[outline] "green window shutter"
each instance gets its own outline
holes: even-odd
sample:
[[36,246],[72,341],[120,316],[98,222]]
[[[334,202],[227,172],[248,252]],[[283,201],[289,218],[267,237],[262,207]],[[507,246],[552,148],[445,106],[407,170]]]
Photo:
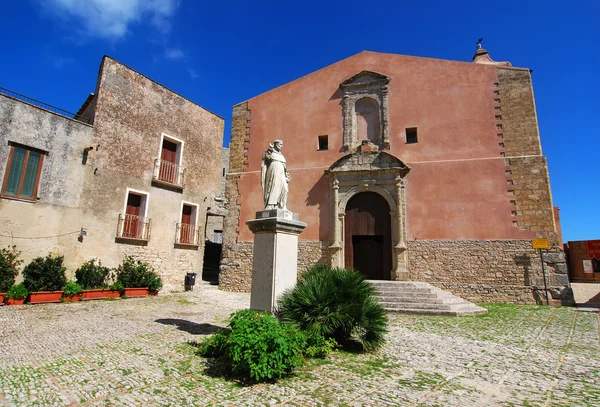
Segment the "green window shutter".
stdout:
[[40,153],[32,151],[30,151],[27,163],[27,167],[25,171],[25,175],[22,188],[21,197],[26,198],[32,198],[35,186],[35,182],[37,177],[39,162],[40,164]]
[[14,147],[13,155],[11,164],[8,175],[8,179],[5,192],[7,195],[11,195],[16,196],[18,192],[21,177],[25,158],[26,156],[26,150],[18,147]]

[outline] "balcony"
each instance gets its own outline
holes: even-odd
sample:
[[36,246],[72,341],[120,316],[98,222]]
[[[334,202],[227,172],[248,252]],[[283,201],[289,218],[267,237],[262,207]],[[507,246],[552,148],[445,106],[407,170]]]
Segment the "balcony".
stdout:
[[153,177],[152,181],[156,183],[180,189],[184,189],[184,180],[185,168],[171,162],[157,158],[154,161]]
[[175,241],[176,245],[194,246],[197,247],[199,246],[200,238],[200,229],[193,224],[181,223],[177,223],[176,228],[176,239]]
[[146,242],[150,240],[151,223],[151,219],[146,217],[126,214],[119,214],[116,239],[132,240]]

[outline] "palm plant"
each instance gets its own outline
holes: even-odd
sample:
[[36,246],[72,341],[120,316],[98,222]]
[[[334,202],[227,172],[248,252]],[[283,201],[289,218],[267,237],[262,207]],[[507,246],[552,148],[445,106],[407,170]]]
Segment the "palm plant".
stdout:
[[322,265],[315,265],[301,275],[300,279],[295,287],[285,292],[280,299],[278,313],[283,322],[296,324],[301,329],[311,333],[334,339],[341,344],[347,343],[353,338],[358,339],[365,351],[380,347],[385,341],[385,334],[387,330],[387,318],[384,310],[374,298],[375,289],[364,277],[361,273],[355,270],[335,268]]

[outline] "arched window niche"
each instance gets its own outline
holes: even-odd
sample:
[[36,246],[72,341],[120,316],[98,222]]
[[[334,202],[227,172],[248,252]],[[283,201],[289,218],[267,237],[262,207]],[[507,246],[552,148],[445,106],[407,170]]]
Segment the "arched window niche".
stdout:
[[363,71],[339,84],[342,92],[343,128],[343,149],[347,151],[356,149],[362,142],[366,140],[382,149],[388,149],[390,146],[388,130],[388,91],[387,86],[390,80],[387,76],[372,71]]

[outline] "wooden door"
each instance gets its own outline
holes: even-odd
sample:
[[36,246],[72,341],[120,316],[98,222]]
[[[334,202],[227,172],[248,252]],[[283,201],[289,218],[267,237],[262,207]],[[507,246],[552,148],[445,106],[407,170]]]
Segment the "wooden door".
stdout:
[[123,237],[138,238],[142,230],[141,208],[142,198],[140,195],[130,194],[128,196],[123,232]]
[[176,182],[176,170],[177,148],[177,144],[163,139],[159,177],[159,179],[167,182],[174,183]]
[[391,273],[391,225],[390,210],[386,200],[377,193],[368,192],[358,194],[351,198],[347,205],[345,215],[344,241],[345,267],[360,270],[368,279],[390,279]]
[[193,211],[192,206],[188,205],[183,206],[182,214],[181,227],[180,242],[186,244],[194,244],[194,221],[192,217]]

